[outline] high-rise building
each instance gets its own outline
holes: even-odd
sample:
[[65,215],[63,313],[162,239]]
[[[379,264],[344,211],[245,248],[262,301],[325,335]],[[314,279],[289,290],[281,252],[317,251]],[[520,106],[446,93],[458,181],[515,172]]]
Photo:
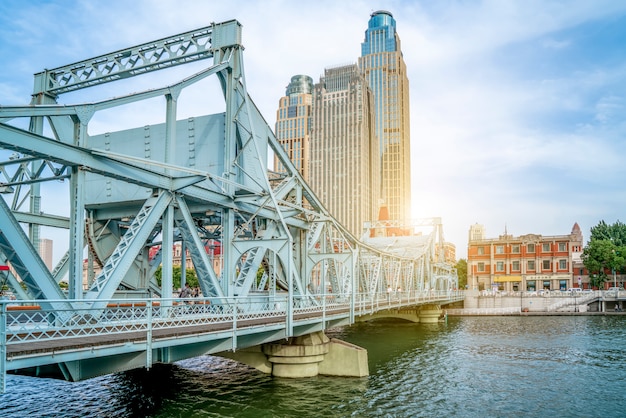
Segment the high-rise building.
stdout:
[[[294,75],[287,87],[285,96],[280,99],[276,117],[275,133],[278,140],[295,166],[306,181],[308,181],[308,168],[311,119],[311,109],[313,82],[311,77],[304,75]],[[274,163],[274,170],[278,172],[285,172],[285,168],[275,156]]]
[[410,125],[409,96],[409,84],[406,67],[401,49],[400,39],[396,31],[396,23],[390,11],[380,11],[372,12],[365,35],[365,39],[361,46],[361,56],[359,60],[359,66],[373,91],[376,135],[380,143],[381,177],[381,195],[384,205],[388,207],[390,219],[407,220],[411,218]]
[[52,270],[53,246],[53,241],[49,239],[41,238],[39,241],[39,253],[42,260],[49,270]]
[[357,65],[349,65],[325,69],[324,75],[314,87],[312,108],[313,112],[310,147],[309,183],[315,193],[333,216],[354,235],[358,237],[362,234],[364,222],[376,219],[380,186],[379,146],[374,133],[373,95]]

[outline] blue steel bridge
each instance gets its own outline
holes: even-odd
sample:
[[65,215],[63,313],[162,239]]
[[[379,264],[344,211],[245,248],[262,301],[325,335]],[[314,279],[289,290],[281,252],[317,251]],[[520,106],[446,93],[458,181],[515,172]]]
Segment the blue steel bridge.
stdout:
[[[0,301],[0,383],[4,392],[7,372],[75,380],[208,354],[228,356],[279,376],[305,376],[317,374],[367,375],[363,349],[326,338],[323,330],[385,316],[425,322],[437,321],[443,305],[462,300],[454,268],[444,262],[442,222],[437,218],[405,222],[371,222],[360,237],[354,237],[331,216],[294,167],[247,92],[244,73],[240,23],[232,20],[37,73],[31,103],[23,106],[0,106],[0,267],[0,284],[8,297]],[[190,257],[203,297],[184,300],[173,289],[173,262],[177,245]],[[128,78],[142,79],[158,71],[172,71],[177,78],[169,84],[105,99],[90,98],[89,92],[108,92],[100,87],[110,82],[132,90],[145,85],[144,81],[130,84]],[[221,95],[202,94],[203,101],[220,109],[218,113],[177,118],[180,103],[188,92],[197,93],[207,80],[214,80]],[[54,268],[47,268],[38,251],[42,228],[67,237],[68,250]],[[138,121],[131,128],[91,135],[90,123],[101,115],[115,127],[116,118]],[[160,109],[158,123],[141,124],[139,109],[155,100]],[[265,166],[271,152],[276,155],[288,172],[273,173]],[[62,94],[81,98],[80,104],[59,104]],[[219,255],[206,250],[211,247],[220,247]],[[187,260],[182,256],[183,282]]]

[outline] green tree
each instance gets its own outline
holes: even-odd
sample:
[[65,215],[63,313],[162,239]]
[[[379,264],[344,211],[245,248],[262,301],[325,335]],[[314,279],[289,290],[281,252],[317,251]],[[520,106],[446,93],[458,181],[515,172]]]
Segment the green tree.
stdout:
[[[176,265],[172,267],[173,283],[173,288],[181,288],[181,283],[182,269],[180,265]],[[199,285],[199,282],[196,273],[194,269],[186,269],[186,281],[192,288]],[[161,286],[162,272],[162,266],[160,266],[155,273],[158,285]]]
[[467,283],[467,260],[465,259],[459,259],[457,263],[456,262],[455,267],[457,271],[459,286],[460,289],[464,289],[466,287]]
[[581,256],[583,262],[590,274],[590,285],[601,288],[606,281],[610,281],[609,272],[619,272],[623,273],[626,265],[626,225],[619,221],[609,226],[605,221],[600,221],[599,224],[591,228],[591,237]]
[[603,220],[595,226],[590,228],[591,234],[590,241],[597,240],[607,240],[613,242],[616,246],[621,247],[626,246],[626,225],[618,220],[615,224],[609,225]]

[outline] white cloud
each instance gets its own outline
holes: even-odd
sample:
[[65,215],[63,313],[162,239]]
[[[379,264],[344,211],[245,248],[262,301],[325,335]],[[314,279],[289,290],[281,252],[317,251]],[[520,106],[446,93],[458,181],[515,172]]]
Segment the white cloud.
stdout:
[[[447,238],[457,245],[457,254],[464,256],[469,226],[476,222],[485,223],[489,235],[501,234],[506,224],[510,233],[566,234],[577,220],[584,231],[602,219],[613,222],[626,202],[614,180],[625,174],[619,157],[624,154],[624,106],[626,65],[619,61],[604,62],[585,56],[599,52],[581,50],[580,39],[597,34],[586,29],[604,19],[624,19],[626,5],[615,1],[538,1],[513,2],[488,0],[463,2],[383,1],[374,7],[391,11],[396,19],[411,83],[411,104],[414,213],[420,216],[442,216]],[[226,20],[237,19],[243,24],[244,57],[248,91],[272,127],[278,102],[293,74],[308,74],[317,82],[325,67],[357,61],[372,6],[368,1],[265,1],[110,1],[105,4],[82,0],[61,6],[54,3],[19,4],[20,9],[7,17],[11,27],[0,28],[0,54],[15,57],[0,68],[0,104],[26,103],[30,96],[34,72]],[[91,127],[94,133],[131,126],[138,117],[143,125],[161,117],[162,103],[156,100],[153,108],[97,115]],[[215,87],[203,86],[182,96],[178,117],[215,111],[210,103],[221,99]],[[161,86],[152,79],[137,77],[123,87],[135,91]],[[118,83],[106,86],[97,93],[103,98],[123,93]],[[62,101],[81,100],[89,95],[62,96]],[[168,80],[176,80],[181,73],[174,72]]]

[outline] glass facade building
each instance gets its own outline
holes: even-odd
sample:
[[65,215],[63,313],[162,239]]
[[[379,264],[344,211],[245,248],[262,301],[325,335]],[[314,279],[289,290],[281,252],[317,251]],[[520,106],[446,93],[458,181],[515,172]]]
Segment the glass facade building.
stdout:
[[409,84],[406,67],[401,49],[400,39],[396,31],[396,23],[391,13],[386,11],[377,11],[371,14],[365,35],[365,39],[361,46],[361,56],[359,60],[359,66],[374,94],[375,132],[379,142],[381,173],[381,194],[383,205],[387,207],[390,219],[399,220],[407,220],[411,218],[410,121],[409,96]]

